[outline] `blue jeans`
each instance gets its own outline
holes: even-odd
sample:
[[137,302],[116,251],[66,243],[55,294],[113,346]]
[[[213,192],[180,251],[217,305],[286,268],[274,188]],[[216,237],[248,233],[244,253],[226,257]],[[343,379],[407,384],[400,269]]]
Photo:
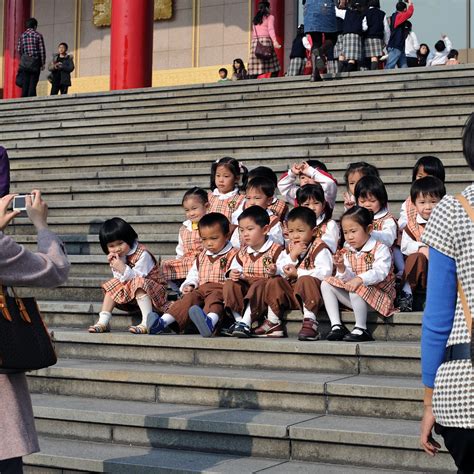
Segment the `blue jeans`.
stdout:
[[388,48],[388,57],[386,65],[386,69],[395,69],[398,63],[399,68],[408,68],[405,52],[395,48]]

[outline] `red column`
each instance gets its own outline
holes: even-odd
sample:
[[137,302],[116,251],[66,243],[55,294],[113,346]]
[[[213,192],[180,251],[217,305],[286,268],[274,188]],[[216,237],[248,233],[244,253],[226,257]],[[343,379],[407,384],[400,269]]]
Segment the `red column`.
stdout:
[[[282,47],[282,48],[276,51],[277,56],[280,63],[280,74],[282,77],[284,70],[284,45],[285,37],[284,33],[285,15],[285,0],[270,0],[270,5],[271,13],[275,18],[275,31],[278,42]],[[258,12],[258,5],[260,2],[260,0],[255,0],[254,13]]]
[[153,55],[153,24],[154,0],[112,0],[111,47],[110,90],[120,90],[147,87],[151,87],[152,83]]
[[26,29],[25,25],[31,14],[31,0],[5,0],[4,17],[4,66],[3,89],[3,98],[16,98],[21,97],[21,89],[16,86],[15,81],[20,59],[19,55],[16,50],[18,40],[22,32]]

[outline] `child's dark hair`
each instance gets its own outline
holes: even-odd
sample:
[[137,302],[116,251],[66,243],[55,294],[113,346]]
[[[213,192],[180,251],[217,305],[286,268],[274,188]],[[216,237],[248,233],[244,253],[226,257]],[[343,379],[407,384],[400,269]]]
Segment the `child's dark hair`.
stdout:
[[448,59],[456,59],[459,55],[459,51],[455,49],[453,49],[449,52],[448,57]]
[[313,168],[323,170],[321,171],[328,172],[328,170],[325,164],[322,162],[318,160],[314,159],[309,159],[311,160],[307,160],[306,163]]
[[138,235],[131,225],[121,218],[115,217],[104,222],[101,227],[99,233],[99,239],[102,250],[105,254],[109,254],[108,244],[115,241],[124,241],[128,246],[133,247],[134,243],[138,239]]
[[344,176],[344,180],[347,187],[348,181],[350,175],[356,172],[358,172],[364,176],[374,176],[379,177],[379,171],[375,166],[365,162],[357,162],[351,163],[347,166]]
[[424,156],[419,159],[414,166],[412,176],[412,182],[414,182],[421,166],[422,166],[426,174],[430,176],[435,176],[443,182],[445,182],[445,169],[443,164],[441,160],[434,156]]
[[218,167],[222,166],[229,170],[233,174],[236,179],[241,178],[241,187],[245,188],[247,184],[248,171],[246,167],[242,165],[235,159],[231,157],[224,157],[217,161],[213,163],[211,167],[211,173],[210,186],[211,190],[217,189],[216,188],[215,178]]
[[300,207],[293,208],[288,215],[287,221],[292,222],[298,220],[302,221],[306,224],[312,229],[316,228],[317,224],[317,217],[314,211],[307,207]]
[[228,70],[225,68],[220,68],[219,71],[219,75],[222,71],[223,72],[225,73],[225,77],[229,76],[228,75]]
[[333,209],[328,204],[325,198],[325,193],[320,183],[316,183],[314,184],[308,184],[303,186],[298,189],[296,195],[296,199],[298,206],[303,206],[304,203],[310,200],[313,200],[324,204],[324,208],[323,210],[325,217],[325,221],[331,219],[333,213]]
[[64,42],[60,42],[62,43],[59,43],[58,47],[60,46],[64,46],[66,51],[68,50],[68,44]]
[[[422,56],[428,56],[430,53],[430,49],[427,43],[422,43],[421,42],[420,47],[417,52],[417,55]],[[421,53],[421,49],[423,46],[426,47],[427,50],[426,55],[422,55]]]
[[388,201],[388,195],[384,184],[381,179],[375,176],[365,176],[359,180],[355,187],[354,193],[356,204],[360,198],[367,198],[370,194],[377,199],[380,203],[382,209],[387,207]]
[[250,206],[244,210],[238,218],[239,223],[244,219],[248,218],[255,222],[256,225],[263,228],[265,226],[270,224],[270,218],[266,210],[258,206]]
[[368,8],[372,7],[381,9],[380,8],[380,0],[368,0],[367,6]]
[[276,189],[276,187],[272,181],[264,177],[256,177],[249,181],[246,188],[246,192],[250,189],[259,189],[265,196],[269,198],[274,196]]
[[264,166],[260,166],[255,168],[248,172],[248,182],[252,181],[254,178],[259,177],[263,177],[268,179],[274,183],[275,187],[276,188],[278,184],[278,179],[276,174],[271,168]]
[[396,11],[399,12],[403,12],[407,10],[407,4],[403,1],[398,1],[396,5]]
[[463,154],[466,160],[469,167],[474,171],[474,113],[470,115],[470,116],[466,122],[463,132]]
[[230,232],[230,223],[226,216],[220,213],[215,212],[211,212],[203,216],[200,220],[198,224],[198,230],[199,230],[217,225],[219,226],[224,236],[228,236]]
[[235,58],[233,62],[233,69],[234,73],[237,73],[237,69],[235,67],[235,63],[238,63],[240,67],[239,71],[243,71],[245,68],[245,66],[243,60],[240,58]]
[[410,191],[410,197],[413,204],[420,195],[424,197],[429,196],[437,197],[441,200],[446,194],[446,189],[444,183],[438,178],[434,176],[427,176],[417,180],[413,182]]
[[194,187],[185,192],[185,193],[182,199],[182,206],[186,200],[191,198],[195,198],[200,200],[202,204],[207,204],[208,202],[208,192],[203,189],[198,187]]
[[440,40],[436,42],[434,48],[435,46],[436,51],[441,52],[442,52],[446,49],[446,45],[444,41],[442,40]]
[[341,226],[344,219],[349,218],[356,222],[360,225],[366,230],[370,224],[371,225],[373,221],[373,213],[367,209],[359,206],[354,206],[346,211],[341,218]]

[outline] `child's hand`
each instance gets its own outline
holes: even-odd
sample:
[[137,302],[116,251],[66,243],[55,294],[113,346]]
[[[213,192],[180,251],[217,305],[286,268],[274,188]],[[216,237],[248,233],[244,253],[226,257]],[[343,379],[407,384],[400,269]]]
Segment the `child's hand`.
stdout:
[[276,275],[277,271],[277,267],[274,263],[269,265],[265,268],[265,272],[271,276],[272,276]]
[[301,165],[301,174],[303,174],[309,177],[312,177],[311,172],[310,174],[311,166],[306,162],[302,162]]
[[306,251],[308,247],[306,243],[301,242],[297,242],[299,243],[295,244],[290,253],[290,256],[293,261],[296,261],[301,254]]
[[111,263],[112,261],[113,260],[119,258],[118,255],[118,254],[112,252],[107,255],[108,262]]
[[344,259],[344,251],[342,250],[338,250],[335,254],[333,258],[334,265],[335,265],[338,272],[340,273],[344,273],[346,268],[345,266]]
[[232,281],[237,282],[239,281],[242,274],[239,270],[235,269],[234,269],[230,271],[229,276],[229,277]]
[[351,292],[355,292],[363,283],[362,279],[359,277],[355,277],[355,278],[345,283],[345,288],[346,286],[347,291]]
[[299,175],[301,170],[300,171],[301,165],[297,163],[293,163],[291,167],[291,171],[293,174],[298,176]]
[[286,277],[289,279],[296,279],[298,275],[296,266],[292,264],[287,264],[283,269],[284,272]]
[[188,294],[192,292],[194,290],[194,286],[192,285],[187,285],[183,287],[181,291],[182,294]]
[[344,192],[343,196],[344,200],[344,207],[347,209],[349,209],[355,206],[355,201],[354,201],[352,196],[347,192]]
[[111,268],[112,268],[119,273],[123,274],[125,272],[126,266],[125,262],[123,262],[120,258],[116,257],[118,258],[113,258],[110,262],[110,264]]
[[419,248],[419,253],[423,254],[428,260],[429,257],[429,251],[428,247],[424,246]]

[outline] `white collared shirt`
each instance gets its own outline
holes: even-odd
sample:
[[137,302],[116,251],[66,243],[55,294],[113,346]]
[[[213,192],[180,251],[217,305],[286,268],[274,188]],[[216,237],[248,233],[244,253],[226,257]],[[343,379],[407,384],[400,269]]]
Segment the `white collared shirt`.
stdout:
[[[427,246],[422,242],[417,241],[413,239],[408,234],[404,229],[402,234],[402,238],[400,247],[403,254],[407,256],[414,254],[419,252],[420,248]],[[424,219],[421,215],[417,214],[416,220],[418,224],[425,225],[428,221]]]
[[[333,269],[333,258],[330,250],[324,247],[317,255],[314,261],[314,269],[309,270],[299,267],[297,269],[298,278],[305,276],[311,276],[322,281],[326,278],[332,275]],[[281,266],[281,270],[279,269],[280,274],[284,275],[283,268],[287,265],[297,265],[299,261],[293,261],[288,250],[283,253],[283,258],[277,263]],[[305,251],[300,256],[300,258],[304,257]]]
[[[123,283],[131,280],[137,277],[143,277],[147,276],[154,267],[155,263],[152,257],[149,252],[145,251],[139,259],[133,268],[127,265],[127,263],[123,274],[112,269],[113,276]],[[126,264],[126,257],[132,255],[137,251],[138,245],[138,241],[136,241],[130,250],[125,257],[119,258]]]
[[[377,249],[374,256],[374,261],[371,269],[358,275],[352,269],[349,258],[347,254],[344,255],[344,263],[346,268],[344,273],[336,272],[336,277],[346,282],[356,277],[360,277],[362,280],[364,285],[367,286],[375,285],[384,281],[389,274],[392,266],[392,254],[390,250],[386,245],[380,244]],[[361,250],[357,250],[352,247],[346,242],[343,246],[350,251],[355,252],[358,258],[363,253],[371,252],[377,243],[374,237],[370,237]]]
[[239,193],[239,188],[237,187],[233,190],[227,193],[223,194],[217,189],[219,188],[215,188],[212,192],[213,195],[219,197],[219,200],[223,200],[228,199],[233,197],[237,194]]
[[[375,238],[378,241],[389,247],[393,246],[397,238],[398,229],[397,224],[394,219],[386,219],[383,223],[382,230],[376,231],[375,230],[371,232],[371,236]],[[388,212],[388,208],[384,208],[374,215],[374,221],[382,218],[386,216]]]
[[[340,237],[340,229],[338,225],[335,221],[331,219],[331,220],[327,221],[326,226],[326,230],[321,237],[321,239],[329,248],[332,253],[336,252],[339,243]],[[325,217],[324,212],[317,220],[317,224],[318,226],[324,221]]]
[[[181,292],[185,286],[194,286],[196,289],[201,283],[199,280],[199,272],[197,264],[197,258],[192,267],[189,271],[185,280],[180,287]],[[219,251],[218,253],[214,254],[208,250],[206,251],[206,255],[215,258],[219,256],[227,254],[233,247],[231,242],[227,242],[224,248]]]

